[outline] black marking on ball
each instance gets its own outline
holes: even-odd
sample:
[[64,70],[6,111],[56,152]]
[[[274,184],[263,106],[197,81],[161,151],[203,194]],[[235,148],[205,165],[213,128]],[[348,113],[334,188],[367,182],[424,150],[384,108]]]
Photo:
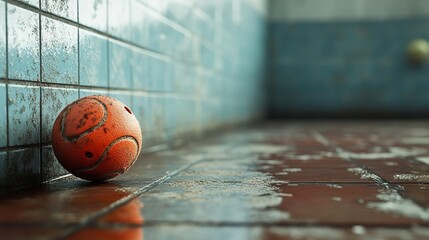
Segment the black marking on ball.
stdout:
[[[63,113],[61,119],[60,125],[61,129],[61,134],[62,136],[66,141],[73,142],[79,139],[80,138],[85,136],[94,131],[103,125],[104,125],[108,117],[108,114],[107,107],[104,102],[103,102],[96,98],[83,98],[76,101],[69,105]],[[100,104],[103,108],[104,112],[103,116],[99,123],[80,134],[72,136],[66,136],[65,133],[66,118],[69,112],[72,107],[78,104],[82,101],[88,99],[94,100]],[[84,118],[86,115],[85,113]]]
[[91,166],[78,170],[77,173],[82,172],[90,171],[95,169],[102,163],[112,147],[118,142],[125,139],[131,140],[136,144],[137,148],[137,152],[135,157],[129,167],[125,169],[125,171],[132,165],[133,165],[136,160],[138,157],[140,151],[140,147],[138,142],[137,139],[132,136],[125,135],[127,136],[123,136],[116,139],[109,144],[103,152],[99,159]]
[[125,110],[129,113],[132,114],[132,111],[126,106],[124,106]]
[[85,156],[88,158],[92,158],[93,156],[92,152],[87,151],[86,153],[85,151]]

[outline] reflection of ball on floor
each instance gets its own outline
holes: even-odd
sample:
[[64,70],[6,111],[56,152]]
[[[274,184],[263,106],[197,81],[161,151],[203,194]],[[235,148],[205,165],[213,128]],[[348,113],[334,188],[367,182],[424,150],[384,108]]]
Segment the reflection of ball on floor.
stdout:
[[87,180],[96,181],[103,181],[112,178],[125,172],[135,161],[139,155],[142,143],[141,129],[138,121],[130,109],[125,105],[116,99],[105,96],[97,95],[82,98],[68,105],[58,116],[54,124],[52,131],[52,143],[55,155],[63,167],[74,175]]

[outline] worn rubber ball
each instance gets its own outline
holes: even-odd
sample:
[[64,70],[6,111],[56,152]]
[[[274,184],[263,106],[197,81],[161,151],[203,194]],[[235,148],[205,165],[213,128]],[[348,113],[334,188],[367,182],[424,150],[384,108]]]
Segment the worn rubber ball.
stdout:
[[141,129],[138,121],[129,107],[114,98],[100,95],[86,97],[79,99],[65,107],[56,118],[52,131],[52,144],[55,155],[61,165],[72,174],[83,179],[93,181],[104,181],[115,177],[127,171],[136,161],[141,149],[142,143]]

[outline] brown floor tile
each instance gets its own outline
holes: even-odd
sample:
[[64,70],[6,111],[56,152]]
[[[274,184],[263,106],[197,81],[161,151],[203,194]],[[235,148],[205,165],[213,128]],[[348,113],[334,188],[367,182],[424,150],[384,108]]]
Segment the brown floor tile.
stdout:
[[328,186],[309,184],[296,186],[284,185],[281,189],[282,193],[289,195],[289,198],[284,198],[279,208],[283,211],[288,212],[291,218],[289,221],[324,224],[368,225],[382,225],[386,226],[403,225],[408,225],[425,221],[417,216],[408,216],[402,212],[388,209],[389,206],[394,207],[401,207],[401,203],[391,199],[398,195],[388,191],[382,190],[377,186],[373,185],[340,185]]
[[386,159],[364,160],[357,160],[357,163],[369,169],[374,173],[378,175],[387,181],[393,183],[429,183],[429,165],[416,161],[412,159],[402,158],[396,158],[394,159]]
[[415,202],[428,209],[429,209],[429,184],[402,184],[398,186],[400,187],[399,188],[404,190],[399,191],[404,195],[402,196],[404,196],[415,201]]

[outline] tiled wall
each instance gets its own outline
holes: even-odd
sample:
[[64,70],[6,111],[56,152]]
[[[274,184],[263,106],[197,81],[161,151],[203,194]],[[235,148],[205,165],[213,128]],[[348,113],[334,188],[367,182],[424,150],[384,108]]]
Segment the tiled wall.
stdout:
[[[384,8],[365,0],[368,4],[365,9],[371,9],[368,15],[353,15],[355,8],[348,9],[344,3],[330,6],[343,14],[320,16],[313,16],[311,11],[302,10],[306,2],[313,2],[312,10],[317,6],[317,1],[293,1],[282,2],[298,5],[297,12],[300,6],[302,15],[294,18],[276,18],[271,20],[269,26],[270,65],[268,69],[270,76],[270,115],[277,117],[289,117],[316,116],[331,117],[335,116],[356,117],[386,117],[429,116],[429,66],[428,62],[416,67],[407,61],[406,50],[410,41],[417,38],[429,39],[429,16],[408,14],[395,15],[395,9],[402,13],[401,4],[397,1],[376,1],[376,3],[384,2]],[[323,3],[339,3],[344,1],[338,0],[330,0]],[[410,3],[422,3],[422,1],[407,1],[408,6],[415,6]],[[355,0],[343,2],[352,3],[363,3]],[[374,6],[378,6],[380,11],[375,14]],[[343,13],[348,11],[352,19]]]
[[59,112],[69,103],[80,97],[95,94],[105,94],[115,97],[131,107],[141,123],[145,146],[165,142],[186,136],[194,136],[225,125],[241,123],[260,117],[263,111],[265,25],[264,0],[213,0],[209,1],[187,0],[40,0],[0,1],[0,185],[2,189],[35,184],[62,176],[65,172],[56,161],[50,145],[50,133],[53,122]]
[[353,117],[380,116],[417,116],[429,114],[429,65],[426,63],[421,66],[413,66],[407,61],[406,50],[408,43],[415,38],[429,38],[429,20],[396,20],[394,21],[317,23],[271,23],[271,52],[274,56],[270,68],[271,80],[271,114],[275,116],[349,116]]

